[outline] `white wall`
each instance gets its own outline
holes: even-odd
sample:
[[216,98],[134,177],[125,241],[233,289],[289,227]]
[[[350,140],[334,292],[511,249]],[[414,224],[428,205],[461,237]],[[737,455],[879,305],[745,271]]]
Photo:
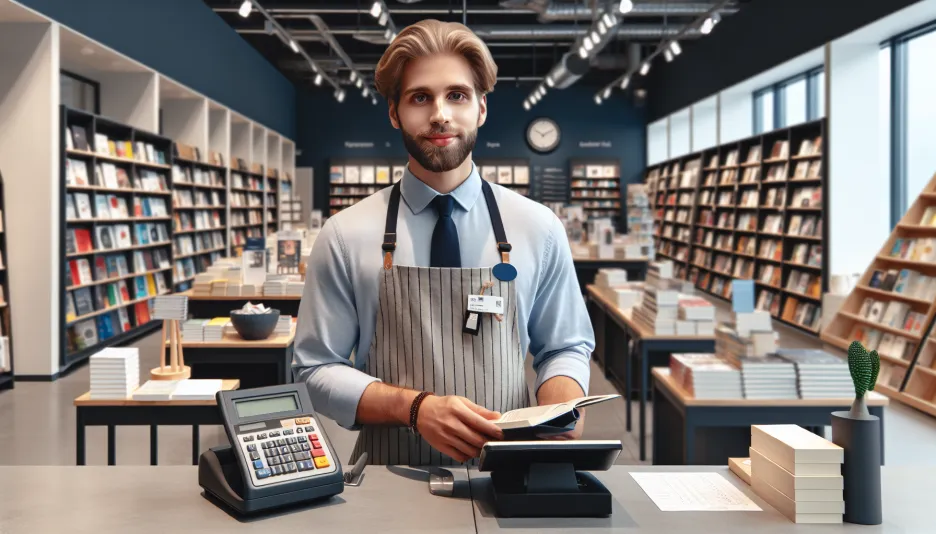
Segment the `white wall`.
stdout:
[[97,81],[101,82],[101,114],[140,129],[155,133],[159,131],[158,101],[158,80],[155,72],[128,73],[115,72],[111,73],[101,73]]
[[670,121],[670,133],[669,137],[670,145],[670,157],[674,158],[689,154],[691,151],[691,141],[692,129],[690,117],[690,109],[687,108],[672,115]]
[[163,115],[163,135],[175,141],[197,147],[206,158],[209,144],[209,136],[208,101],[204,98],[187,98],[183,99],[162,99],[160,104]]
[[668,127],[668,119],[665,118],[648,125],[647,146],[648,153],[647,156],[648,164],[653,165],[665,161],[669,158]]
[[751,91],[742,88],[723,92],[720,101],[721,110],[720,121],[720,143],[723,144],[749,137],[753,134],[753,100]]
[[692,106],[692,141],[691,152],[696,152],[720,145],[719,144],[718,119],[718,96],[714,96],[710,98],[703,100]]
[[52,375],[59,371],[60,292],[61,246],[60,192],[59,59],[59,26],[46,23],[0,24],[0,158],[0,172],[4,173],[7,249],[6,263],[8,269],[15,369],[16,375]]

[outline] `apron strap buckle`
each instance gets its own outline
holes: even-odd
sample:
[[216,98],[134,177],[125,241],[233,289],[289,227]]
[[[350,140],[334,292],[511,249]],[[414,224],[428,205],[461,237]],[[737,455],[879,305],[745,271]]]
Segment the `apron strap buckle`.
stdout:
[[501,255],[501,261],[504,263],[510,263],[509,257],[509,253],[512,249],[512,246],[507,242],[498,242],[497,245],[499,251]]
[[384,255],[384,269],[387,270],[391,270],[393,266],[393,261],[392,252],[390,251],[386,251]]

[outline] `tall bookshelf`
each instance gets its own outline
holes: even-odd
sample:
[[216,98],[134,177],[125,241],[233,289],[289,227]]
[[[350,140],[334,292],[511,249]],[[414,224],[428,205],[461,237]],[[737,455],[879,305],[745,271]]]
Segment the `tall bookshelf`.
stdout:
[[276,233],[279,229],[280,225],[279,207],[280,179],[279,170],[275,168],[268,168],[267,173],[265,192],[265,198],[264,221],[266,225],[266,234]]
[[5,365],[0,364],[0,391],[14,388],[14,375],[13,350],[10,306],[9,302],[10,288],[7,264],[8,259],[7,254],[8,248],[6,244],[5,204],[4,187],[2,173],[0,173],[0,331],[0,343],[2,343],[3,359]]
[[331,160],[329,164],[329,216],[334,215],[382,189],[402,179],[406,164],[406,160],[393,160],[373,158],[357,158],[353,159],[339,159]]
[[852,341],[860,341],[870,350],[877,350],[881,359],[881,369],[875,390],[927,413],[936,416],[936,314],[936,255],[933,251],[936,237],[936,177],[935,175],[894,229],[839,310],[823,330],[821,338],[829,344],[846,351]]
[[573,204],[582,205],[588,218],[611,218],[616,221],[620,220],[622,213],[622,192],[620,172],[620,161],[615,159],[591,158],[587,159],[570,159],[571,176],[569,201]]
[[152,297],[172,292],[172,245],[170,227],[173,215],[171,185],[172,143],[166,138],[101,117],[62,106],[60,111],[61,137],[61,256],[64,264],[60,272],[61,368],[66,368],[105,347],[124,342],[159,327],[159,321],[150,320]]
[[480,159],[474,162],[481,177],[488,182],[498,184],[510,189],[521,195],[532,198],[530,160],[520,158],[502,158],[500,159]]
[[264,184],[265,180],[262,172],[253,172],[259,169],[255,166],[251,169],[241,159],[237,159],[231,169],[230,200],[230,220],[229,225],[231,247],[236,256],[246,243],[247,238],[263,238]]
[[827,225],[823,224],[828,206],[825,184],[827,165],[823,152],[826,124],[823,119],[752,137],[665,162],[648,169],[644,179],[654,192],[655,232],[658,256],[674,261],[676,276],[692,281],[700,290],[723,299],[730,299],[732,279],[751,279],[756,282],[756,307],[769,311],[775,319],[808,333],[818,335],[821,312],[821,295],[828,287],[828,252]]
[[216,156],[205,162],[198,149],[175,142],[172,170],[174,287],[177,292],[191,288],[195,275],[206,271],[208,267],[225,255],[227,230],[226,214],[227,196],[227,169]]

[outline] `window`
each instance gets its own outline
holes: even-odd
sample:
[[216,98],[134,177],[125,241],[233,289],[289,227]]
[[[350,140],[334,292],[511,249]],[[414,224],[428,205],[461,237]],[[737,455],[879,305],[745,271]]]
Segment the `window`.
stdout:
[[820,118],[825,115],[824,102],[824,68],[818,67],[758,90],[754,94],[754,133],[758,134]]
[[60,71],[60,97],[62,104],[68,107],[94,114],[100,114],[100,102],[99,98],[100,88],[100,83],[66,71]]

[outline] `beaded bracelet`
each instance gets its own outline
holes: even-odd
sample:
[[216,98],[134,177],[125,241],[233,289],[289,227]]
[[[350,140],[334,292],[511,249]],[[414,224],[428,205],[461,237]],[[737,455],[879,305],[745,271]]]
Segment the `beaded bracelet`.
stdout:
[[412,403],[410,413],[410,428],[413,433],[417,433],[417,428],[416,428],[418,412],[420,406],[424,399],[428,396],[434,394],[428,391],[424,391],[419,393]]

